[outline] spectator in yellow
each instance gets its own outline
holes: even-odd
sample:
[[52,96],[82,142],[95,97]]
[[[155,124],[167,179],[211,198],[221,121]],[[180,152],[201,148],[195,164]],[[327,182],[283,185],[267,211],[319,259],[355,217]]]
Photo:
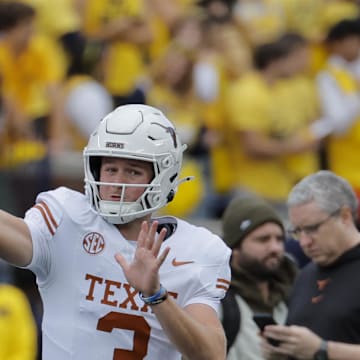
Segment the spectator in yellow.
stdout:
[[15,286],[7,284],[0,284],[0,359],[9,360],[35,360],[37,355],[37,330],[29,302],[25,294]]
[[197,53],[194,71],[194,81],[195,95],[199,99],[201,107],[201,117],[204,124],[204,134],[202,140],[208,151],[208,188],[200,209],[196,212],[199,217],[219,218],[233,195],[234,185],[233,166],[231,155],[236,149],[224,109],[224,93],[228,84],[240,77],[248,70],[251,64],[251,50],[239,30],[234,20],[232,9],[234,1],[208,0],[203,0],[198,3],[203,7],[204,15],[204,20],[202,21],[203,37],[200,48]]
[[[34,23],[36,14],[34,9],[25,3],[13,1],[0,2],[0,89],[2,104],[2,115],[3,127],[0,135],[1,139],[0,168],[5,171],[17,167],[20,172],[16,182],[17,186],[18,216],[34,201],[35,194],[49,188],[51,183],[51,171],[48,154],[48,147],[53,151],[59,151],[64,148],[66,134],[63,130],[64,122],[61,92],[61,81],[65,70],[58,62],[58,52],[53,51],[52,44],[34,32]],[[24,184],[24,171],[27,178]]]
[[[287,69],[288,76],[279,80],[274,91],[278,100],[281,105],[281,110],[277,114],[278,122],[285,124],[284,129],[289,134],[301,131],[308,126],[316,127],[318,135],[324,136],[325,134],[319,132],[318,125],[322,118],[320,102],[314,78],[309,75],[308,71],[310,63],[310,45],[308,40],[298,33],[293,32],[282,35],[277,41],[284,47],[289,49],[289,55],[287,61],[288,71]],[[319,171],[321,154],[311,149],[295,154],[288,154],[283,158],[284,170],[288,174],[293,183],[306,176],[318,170]],[[316,120],[316,126],[312,123]]]
[[274,41],[279,36],[286,31],[286,23],[285,10],[283,0],[242,0],[235,3],[234,8],[234,14],[240,28],[244,33],[248,39],[250,44],[255,47],[266,42]]
[[196,52],[201,42],[201,32],[197,17],[188,17],[182,19],[181,23],[179,22],[173,41],[169,46],[166,52],[153,64],[151,73],[152,77],[152,83],[148,93],[148,101],[150,105],[160,108],[170,117],[174,120],[176,126],[182,140],[187,143],[190,147],[195,145],[201,125],[199,117],[199,103],[194,95],[193,80],[193,69],[196,56]]
[[291,1],[287,0],[281,0],[286,11],[287,27],[288,31],[294,31],[299,33],[306,37],[310,42],[311,52],[311,68],[312,74],[316,74],[325,64],[327,56],[327,52],[324,46],[324,41],[329,28],[342,19],[347,18],[356,18],[359,14],[359,6],[356,1],[350,0],[295,0]]
[[34,7],[37,13],[36,20],[36,24],[39,31],[53,41],[55,46],[60,45],[59,50],[64,52],[68,75],[72,75],[82,71],[83,63],[83,54],[86,39],[82,33],[82,25],[81,10],[83,0],[24,0],[22,1]]
[[61,83],[64,73],[64,69],[58,62],[58,54],[46,39],[39,36],[34,32],[35,10],[30,6],[20,2],[10,1],[0,2],[0,67],[1,89],[6,125],[11,127],[17,138],[26,139],[36,138],[45,141],[50,141],[52,145],[58,146],[60,142],[60,137],[64,135],[61,130],[63,125],[61,94]]
[[202,125],[199,109],[199,102],[194,95],[193,80],[193,72],[194,62],[196,55],[196,50],[201,42],[201,33],[197,17],[188,17],[183,19],[178,25],[173,41],[169,46],[164,55],[155,62],[152,69],[152,84],[148,92],[148,104],[162,109],[165,114],[172,118],[182,141],[186,142],[189,147],[182,171],[183,176],[191,175],[195,174],[195,180],[184,185],[183,196],[166,207],[166,211],[177,216],[188,216],[192,215],[199,203],[203,195],[203,189],[204,181],[196,152]]
[[293,0],[295,1],[282,0],[284,8],[286,9],[287,26],[289,30],[298,32],[312,41],[322,41],[326,36],[328,29],[343,18],[356,18],[359,14],[359,7],[356,1],[350,0]]
[[150,62],[155,61],[165,53],[167,47],[172,39],[172,35],[176,28],[179,21],[193,10],[193,5],[190,3],[195,0],[175,0],[171,1],[155,0],[145,0],[147,18],[149,19],[153,35],[153,38],[149,46],[149,52]]
[[89,0],[85,6],[84,15],[84,27],[85,35],[92,41],[96,41],[103,44],[103,51],[101,55],[101,63],[98,76],[101,78],[105,86],[113,97],[115,106],[133,103],[145,103],[145,92],[141,84],[146,72],[146,49],[153,39],[149,22],[145,15],[145,5],[144,0],[126,0],[122,1],[100,0]]
[[303,153],[316,148],[319,140],[308,133],[308,125],[294,130],[289,121],[280,114],[284,109],[282,104],[276,95],[276,88],[282,78],[291,76],[293,69],[290,65],[294,58],[290,56],[294,49],[279,42],[279,41],[261,45],[255,50],[254,57],[255,70],[247,74],[230,85],[226,97],[226,105],[233,134],[237,139],[238,149],[233,155],[234,175],[238,191],[252,192],[268,200],[283,213],[285,209],[284,202],[293,182],[292,178],[287,172],[284,166],[283,160],[287,155]]

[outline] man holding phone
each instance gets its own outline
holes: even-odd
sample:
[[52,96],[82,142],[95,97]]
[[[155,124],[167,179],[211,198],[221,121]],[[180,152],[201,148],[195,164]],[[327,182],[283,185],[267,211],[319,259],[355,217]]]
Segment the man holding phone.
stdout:
[[337,360],[351,360],[360,359],[360,283],[358,277],[360,269],[360,234],[356,226],[358,210],[358,199],[348,181],[330,171],[320,171],[306,177],[294,186],[288,197],[289,218],[292,226],[289,231],[299,242],[306,255],[313,260],[302,269],[294,285],[290,299],[287,326],[266,326],[263,335],[280,341],[280,345],[276,348],[264,340],[262,345],[266,359]]
[[[232,273],[231,286],[222,308],[223,312],[222,316],[224,328],[228,339],[228,353],[227,360],[263,360],[259,334],[263,325],[269,321],[284,324],[287,314],[286,300],[296,273],[296,265],[285,253],[284,247],[285,237],[284,226],[281,219],[270,205],[263,200],[252,195],[235,197],[225,210],[222,221],[223,238],[227,245],[232,249],[231,266]],[[230,337],[230,324],[237,321],[232,315],[229,322],[225,321],[230,311],[231,303],[238,308],[239,325],[234,336],[232,328]],[[229,297],[234,297],[235,301],[229,303]]]

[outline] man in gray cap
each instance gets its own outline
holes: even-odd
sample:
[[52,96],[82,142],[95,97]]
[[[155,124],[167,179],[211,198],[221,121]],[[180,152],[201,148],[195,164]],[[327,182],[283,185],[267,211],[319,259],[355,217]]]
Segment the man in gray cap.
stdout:
[[[232,249],[231,266],[232,273],[231,286],[227,296],[223,302],[223,323],[228,340],[228,359],[257,360],[264,359],[260,345],[261,341],[259,335],[260,329],[253,319],[255,313],[266,313],[272,316],[277,323],[285,323],[287,312],[286,300],[296,274],[296,265],[285,253],[284,247],[285,239],[285,229],[282,221],[273,208],[263,200],[255,196],[235,197],[225,210],[222,221],[223,238],[227,245]],[[235,330],[233,324],[237,324]]]

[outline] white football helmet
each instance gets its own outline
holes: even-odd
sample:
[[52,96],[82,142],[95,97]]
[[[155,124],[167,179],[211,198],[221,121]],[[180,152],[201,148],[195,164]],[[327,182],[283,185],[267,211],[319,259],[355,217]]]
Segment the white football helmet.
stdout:
[[[183,151],[187,148],[181,142],[172,123],[167,119],[161,111],[153,107],[145,105],[125,105],[117,108],[102,119],[96,130],[91,135],[87,146],[84,150],[85,190],[94,209],[109,222],[115,224],[123,224],[144,216],[166,205],[174,196],[180,183],[189,179],[178,180],[182,163]],[[152,162],[154,169],[154,177],[150,184],[131,184],[117,183],[122,192],[121,200],[127,188],[139,186],[146,188],[144,192],[135,202],[115,201],[102,200],[99,195],[99,185],[111,185],[99,181],[101,158],[105,156],[125,158]]]

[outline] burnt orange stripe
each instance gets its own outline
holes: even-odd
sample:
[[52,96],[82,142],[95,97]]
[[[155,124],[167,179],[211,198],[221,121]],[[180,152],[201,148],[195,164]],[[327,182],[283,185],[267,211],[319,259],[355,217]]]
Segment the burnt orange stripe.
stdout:
[[223,285],[216,285],[216,288],[222,289],[226,291],[230,288]]
[[43,205],[45,209],[47,214],[55,228],[55,230],[58,226],[58,225],[55,220],[49,208],[45,202],[40,202],[39,204]]
[[53,229],[51,228],[51,224],[49,222],[44,209],[39,205],[41,204],[38,204],[33,207],[36,208],[41,212],[41,213],[51,234],[54,235],[55,233]]
[[223,283],[230,285],[230,281],[227,280],[222,278],[218,278],[217,281]]

